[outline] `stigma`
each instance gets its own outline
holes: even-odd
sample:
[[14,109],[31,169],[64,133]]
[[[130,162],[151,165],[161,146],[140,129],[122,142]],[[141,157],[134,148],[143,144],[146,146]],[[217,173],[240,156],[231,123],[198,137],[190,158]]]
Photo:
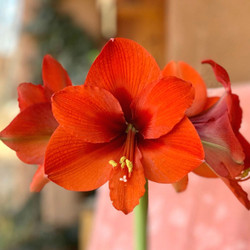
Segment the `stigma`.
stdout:
[[123,182],[127,182],[127,176],[125,174],[123,177],[119,179],[119,180]]

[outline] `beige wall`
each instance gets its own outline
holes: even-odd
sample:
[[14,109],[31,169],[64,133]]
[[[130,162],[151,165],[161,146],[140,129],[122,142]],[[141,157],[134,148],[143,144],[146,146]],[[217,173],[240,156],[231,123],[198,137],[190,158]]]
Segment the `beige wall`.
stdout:
[[[167,0],[168,4],[166,14],[168,15],[167,22],[167,59],[182,60],[189,63],[201,72],[206,75],[208,70],[208,66],[201,66],[200,61],[204,59],[210,58],[216,61],[225,67],[229,72],[232,82],[250,81],[250,1],[248,0],[188,0]],[[209,85],[214,84],[208,78]]]
[[165,32],[164,21],[166,16],[164,12],[165,8],[165,0],[135,0],[131,1],[121,0],[117,0],[117,9],[118,7],[117,20],[118,28],[117,32],[117,36],[121,37],[125,37],[133,40],[137,42],[147,49],[155,58],[158,63],[161,67],[164,67],[166,61],[165,56],[165,52],[166,44],[164,30]]

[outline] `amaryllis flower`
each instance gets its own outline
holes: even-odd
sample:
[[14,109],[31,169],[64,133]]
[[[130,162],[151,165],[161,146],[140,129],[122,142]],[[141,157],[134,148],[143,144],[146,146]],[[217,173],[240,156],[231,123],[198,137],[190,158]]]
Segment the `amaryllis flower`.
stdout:
[[[207,63],[212,66],[216,77],[219,82],[222,83],[225,89],[225,93],[221,98],[217,97],[204,98],[196,103],[198,107],[199,104],[201,109],[197,112],[190,113],[190,120],[194,125],[202,141],[205,152],[205,163],[193,171],[201,176],[210,177],[219,176],[233,192],[246,208],[250,209],[250,203],[248,199],[247,194],[241,187],[238,182],[242,180],[241,176],[250,166],[250,145],[239,131],[242,117],[242,111],[239,104],[239,100],[238,96],[232,93],[230,79],[225,69],[211,60],[207,60],[202,63]],[[205,86],[202,81],[196,79],[201,79],[197,72],[188,65],[182,62],[178,63],[171,62],[165,69],[164,75],[172,74],[182,78],[187,81],[194,83],[195,90],[199,84],[199,92]],[[181,190],[185,189],[187,182],[187,176],[182,181],[176,184],[177,189]],[[179,73],[184,71],[186,72],[185,77]]]
[[52,99],[52,107],[53,113],[58,122],[59,126],[52,136],[47,148],[45,160],[45,172],[50,180],[69,190],[80,191],[87,191],[95,189],[109,181],[110,197],[115,208],[126,213],[131,212],[145,192],[144,186],[147,179],[161,183],[171,183],[176,182],[203,162],[204,156],[201,142],[197,133],[191,123],[185,115],[186,109],[190,107],[194,98],[191,84],[174,77],[161,78],[161,71],[153,58],[148,52],[135,42],[126,39],[116,38],[109,41],[103,49],[91,67],[84,86],[68,87],[56,93]]
[[44,165],[43,167],[45,151],[49,140],[52,134],[57,127],[58,123],[53,116],[51,108],[51,97],[53,93],[64,88],[65,87],[71,85],[71,81],[67,73],[59,63],[49,55],[44,56],[42,69],[43,85],[35,85],[31,83],[23,83],[18,86],[18,97],[20,112],[4,130],[0,132],[0,138],[7,146],[16,151],[17,156],[24,162],[30,164],[38,164],[39,166],[37,171],[34,176],[33,180],[30,187],[31,191],[40,191],[45,184],[49,181],[44,175]]

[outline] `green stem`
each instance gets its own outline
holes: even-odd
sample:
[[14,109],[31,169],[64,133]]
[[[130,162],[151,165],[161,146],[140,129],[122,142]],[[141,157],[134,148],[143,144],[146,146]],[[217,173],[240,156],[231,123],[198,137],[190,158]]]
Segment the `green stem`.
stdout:
[[139,206],[135,207],[135,232],[134,237],[135,235],[135,250],[147,250],[147,224],[148,204],[148,182],[146,182],[145,187],[145,193],[144,195],[140,200]]

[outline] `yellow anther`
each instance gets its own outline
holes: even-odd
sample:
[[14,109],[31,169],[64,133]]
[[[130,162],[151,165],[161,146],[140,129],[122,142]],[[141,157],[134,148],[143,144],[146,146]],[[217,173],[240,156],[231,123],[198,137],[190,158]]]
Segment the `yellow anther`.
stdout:
[[133,168],[133,163],[124,156],[123,155],[120,159],[119,164],[120,162],[121,166],[122,170],[125,166],[126,165],[128,169],[128,172],[131,173]]
[[130,160],[126,159],[126,165],[128,169],[128,172],[131,173],[133,168],[133,164]]
[[126,163],[124,162],[122,163],[121,164],[121,168],[123,169],[125,167]]
[[116,167],[117,165],[117,164],[114,160],[110,160],[109,163],[112,167]]
[[124,157],[123,155],[120,159],[119,163],[122,164],[126,159],[125,155]]
[[122,156],[120,159],[119,163],[121,164],[121,168],[124,168],[126,164],[125,162],[126,158],[125,156]]

